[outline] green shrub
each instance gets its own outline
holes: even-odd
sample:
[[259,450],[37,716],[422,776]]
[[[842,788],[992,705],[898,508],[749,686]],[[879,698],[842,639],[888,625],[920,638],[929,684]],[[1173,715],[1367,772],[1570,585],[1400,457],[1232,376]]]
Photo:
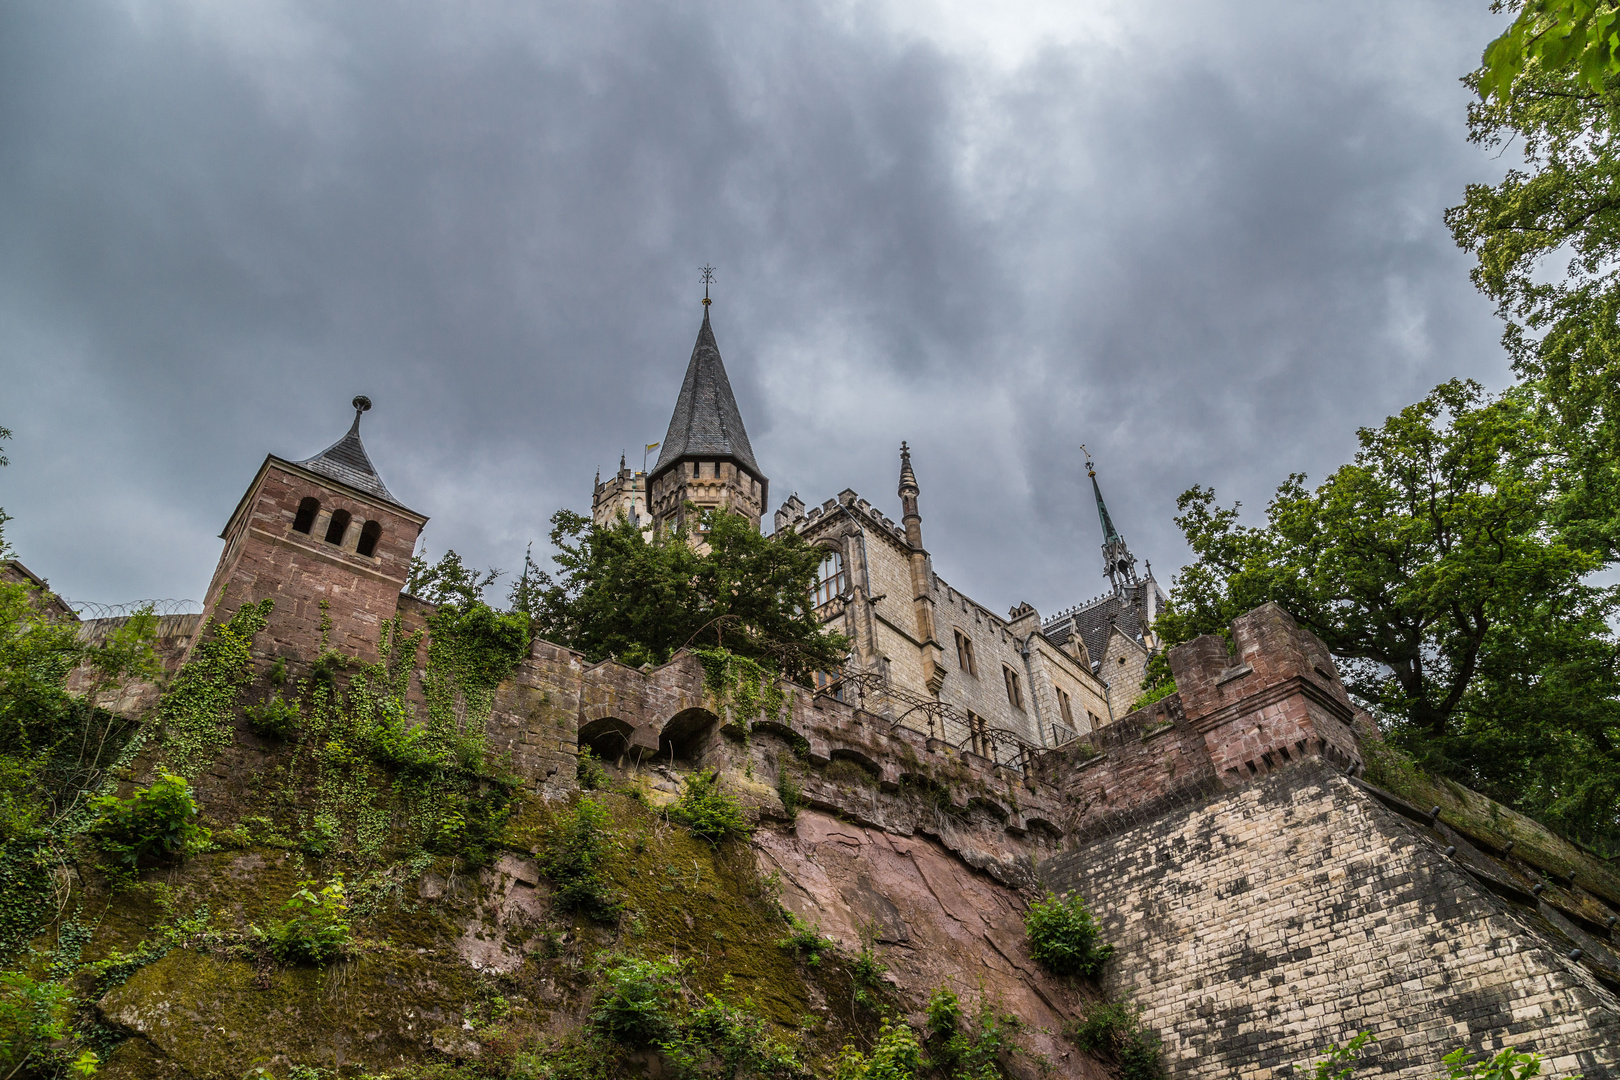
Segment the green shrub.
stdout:
[[964,1024],[958,997],[948,989],[940,988],[930,997],[927,1009],[927,1029],[931,1063],[943,1074],[953,1080],[999,1080],[1004,1074],[1001,1063],[1003,1057],[1020,1051],[1009,1035],[1020,1027],[1017,1018],[998,1011],[982,997],[974,1024]]
[[1375,1040],[1371,1032],[1362,1032],[1343,1045],[1336,1043],[1330,1044],[1324,1058],[1308,1068],[1300,1070],[1314,1080],[1350,1080],[1367,1043]]
[[262,936],[267,948],[276,959],[289,964],[324,964],[344,956],[351,941],[351,928],[347,918],[348,905],[342,875],[337,875],[316,893],[314,880],[304,880],[283,907],[290,917],[272,923]]
[[783,915],[790,928],[790,935],[776,942],[779,948],[804,955],[808,966],[819,967],[821,954],[833,947],[831,941],[821,933],[819,926],[812,926],[790,911],[783,909]]
[[1487,1054],[1476,1062],[1467,1048],[1459,1048],[1444,1057],[1443,1062],[1447,1067],[1446,1080],[1522,1080],[1541,1075],[1542,1058],[1538,1054],[1517,1052],[1514,1047],[1507,1047],[1493,1056]]
[[779,773],[777,788],[784,810],[790,821],[795,821],[800,810],[805,804],[801,786],[787,769],[783,768]]
[[834,1080],[913,1080],[923,1066],[921,1047],[912,1029],[903,1022],[895,1022],[885,1019],[881,1025],[878,1039],[869,1056],[847,1044],[841,1051],[834,1066]]
[[296,702],[287,702],[276,694],[260,705],[245,707],[244,712],[251,729],[260,735],[284,741],[294,740],[303,724],[300,707]]
[[960,1003],[956,994],[947,988],[941,987],[930,996],[927,1006],[927,1020],[929,1039],[945,1040],[956,1034],[960,1025],[961,1018]]
[[554,901],[562,910],[578,912],[596,920],[610,923],[617,919],[622,905],[613,894],[603,871],[610,852],[611,837],[608,811],[592,798],[581,798],[571,809],[560,814],[547,834],[539,859],[540,868],[555,885]]
[[189,785],[183,778],[165,771],[147,788],[125,799],[110,795],[97,798],[92,806],[100,815],[91,829],[99,846],[125,869],[132,871],[142,864],[184,857],[202,850],[210,839],[210,831],[197,824],[198,808]]
[[18,1072],[31,1061],[42,1066],[51,1045],[67,1035],[67,1024],[73,1013],[73,998],[69,987],[54,981],[36,981],[22,971],[0,974],[0,1067],[8,1077]]
[[803,1075],[804,1067],[795,1048],[772,1034],[765,1019],[745,1007],[729,1006],[712,995],[706,995],[704,1004],[690,1011],[680,1026],[679,1034],[658,1043],[666,1064],[677,1080],[697,1080],[708,1077],[747,1077],[788,1078]]
[[576,775],[583,790],[603,790],[609,785],[609,775],[605,767],[588,745],[579,745]]
[[1032,904],[1026,916],[1025,925],[1032,958],[1055,974],[1095,976],[1113,952],[1113,945],[1097,943],[1098,928],[1083,899],[1077,895],[1048,893],[1045,898]]
[[1083,1051],[1102,1054],[1117,1064],[1120,1080],[1160,1080],[1164,1075],[1161,1041],[1152,1033],[1139,1025],[1140,1008],[1126,1001],[1095,1003],[1081,1021],[1070,1026],[1066,1033]]
[[677,981],[681,966],[676,960],[660,961],[624,956],[611,956],[602,969],[603,983],[591,1015],[591,1023],[600,1034],[622,1045],[633,1048],[645,1047],[674,1037],[677,1033],[675,1018],[680,1001],[680,987]]
[[668,812],[671,819],[686,826],[691,833],[716,845],[731,836],[746,836],[751,832],[740,804],[734,797],[721,790],[717,770],[704,770],[692,774],[684,781],[681,794]]

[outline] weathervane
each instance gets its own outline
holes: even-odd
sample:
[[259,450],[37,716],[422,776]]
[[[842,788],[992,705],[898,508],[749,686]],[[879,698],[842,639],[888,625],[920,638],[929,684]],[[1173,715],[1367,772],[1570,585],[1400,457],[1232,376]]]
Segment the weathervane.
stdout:
[[1080,444],[1080,448],[1085,458],[1088,474],[1094,477],[1095,475],[1092,458],[1089,452],[1084,444]]
[[709,286],[714,280],[714,268],[707,264],[701,268],[702,277],[701,279],[705,289],[705,295],[702,302],[706,307],[710,305],[711,301],[709,295]]

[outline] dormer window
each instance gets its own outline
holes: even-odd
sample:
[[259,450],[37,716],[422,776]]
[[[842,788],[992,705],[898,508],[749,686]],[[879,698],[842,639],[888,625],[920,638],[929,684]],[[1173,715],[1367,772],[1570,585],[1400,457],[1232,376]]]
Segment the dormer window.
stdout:
[[320,508],[320,501],[313,497],[306,497],[300,502],[292,527],[294,531],[308,535],[311,531],[316,517]]
[[343,509],[334,512],[325,536],[325,541],[330,544],[341,545],[351,521],[351,514]]
[[359,555],[369,557],[374,556],[376,547],[381,535],[382,529],[381,524],[374,520],[368,520],[364,525],[361,531],[356,550]]

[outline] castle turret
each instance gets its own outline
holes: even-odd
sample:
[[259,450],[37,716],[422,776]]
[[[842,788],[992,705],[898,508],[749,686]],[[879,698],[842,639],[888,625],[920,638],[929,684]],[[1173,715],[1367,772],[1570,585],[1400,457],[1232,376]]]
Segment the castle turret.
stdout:
[[609,526],[621,515],[633,525],[649,530],[653,522],[647,506],[647,474],[628,467],[622,454],[618,471],[604,483],[598,471],[593,490],[592,511],[593,523],[599,526]]
[[345,436],[314,457],[295,462],[268,454],[220,536],[227,542],[205,598],[205,618],[224,621],[244,604],[270,598],[276,602],[267,629],[255,642],[261,656],[313,657],[324,646],[371,661],[376,659],[381,626],[395,614],[418,537],[428,518],[404,506],[388,491],[365,449],[359,431],[361,415],[372,407],[368,397],[354,398],[355,419]]
[[913,469],[908,445],[903,441],[901,448],[901,462],[898,492],[902,505],[902,523],[909,548],[910,572],[916,624],[916,635],[923,648],[925,683],[930,692],[937,695],[942,687],[946,674],[942,661],[943,651],[937,640],[934,616],[934,592],[931,581],[932,573],[929,556],[922,544],[921,516],[918,507],[920,489]]
[[657,463],[646,480],[650,512],[658,530],[685,526],[685,504],[694,503],[700,509],[726,509],[742,515],[758,528],[768,495],[768,481],[756,463],[710,324],[709,300],[705,297],[703,320]]

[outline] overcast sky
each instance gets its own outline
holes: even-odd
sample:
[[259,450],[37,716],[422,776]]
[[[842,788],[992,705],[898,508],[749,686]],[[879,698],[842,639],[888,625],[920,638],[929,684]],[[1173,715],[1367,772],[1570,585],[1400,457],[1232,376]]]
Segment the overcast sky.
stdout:
[[1454,375],[1505,385],[1498,325],[1441,222],[1467,183],[1495,179],[1509,162],[1466,144],[1464,75],[1500,24],[1484,0],[1339,2],[661,3],[0,0],[0,424],[14,430],[0,491],[17,555],[72,600],[200,599],[220,550],[218,534],[265,454],[307,458],[343,434],[357,392],[376,402],[361,428],[374,462],[400,501],[430,516],[427,544],[510,569],[560,506],[588,511],[592,476],[663,436],[701,317],[698,266],[716,266],[714,331],[773,498],[820,502],[849,486],[897,517],[897,445],[912,444],[927,543],[941,576],[995,610],[1027,599],[1047,614],[1102,591],[1099,529],[1078,446],[1092,449],[1114,521],[1164,583],[1189,555],[1172,521],[1177,493],[1198,482],[1257,511],[1291,470],[1320,477],[1353,454],[1356,433]]

